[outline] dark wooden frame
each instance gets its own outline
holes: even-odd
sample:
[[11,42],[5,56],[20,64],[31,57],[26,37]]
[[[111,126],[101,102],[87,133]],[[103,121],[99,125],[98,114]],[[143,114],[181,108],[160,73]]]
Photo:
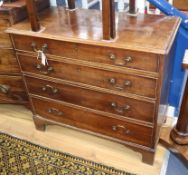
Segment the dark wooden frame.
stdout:
[[103,25],[103,39],[106,40],[110,40],[111,38],[114,39],[116,35],[115,24],[115,13],[114,0],[107,0],[109,1],[103,0],[102,3],[102,9]]
[[[188,77],[186,77],[186,84],[184,93],[179,115],[177,124],[176,125],[171,132],[171,137],[174,142],[181,145],[187,145],[188,143]],[[184,59],[183,68],[187,70],[188,68],[188,63],[187,65],[188,59],[188,55],[185,54]],[[186,53],[188,53],[187,51]]]
[[68,2],[68,8],[71,10],[75,9],[76,5],[75,7],[75,0],[70,0],[66,1]]
[[136,0],[129,0],[129,13],[132,14],[136,14],[137,13]]
[[[175,154],[177,156],[187,165],[188,165],[188,77],[186,77],[186,84],[182,102],[180,110],[180,112],[176,126],[173,128],[170,127],[164,128],[162,130],[160,138],[160,143],[165,147]],[[188,70],[188,66],[187,61],[188,57],[185,55],[184,59],[183,68]]]
[[35,0],[26,0],[27,9],[29,18],[30,19],[31,27],[32,31],[36,32],[40,30],[40,24],[38,18],[36,6],[36,4]]

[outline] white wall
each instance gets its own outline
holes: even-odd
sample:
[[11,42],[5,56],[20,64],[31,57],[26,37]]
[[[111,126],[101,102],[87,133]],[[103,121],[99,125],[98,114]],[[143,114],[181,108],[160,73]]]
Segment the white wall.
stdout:
[[56,6],[56,0],[50,0],[51,7],[52,6]]
[[137,6],[139,10],[140,13],[144,13],[145,12],[146,0],[137,0]]
[[[137,0],[137,7],[139,8],[139,12],[143,13],[145,9],[145,6],[146,0]],[[56,6],[56,0],[50,0],[51,6]],[[127,3],[130,1],[128,0],[123,0]],[[117,1],[119,0],[115,0]]]

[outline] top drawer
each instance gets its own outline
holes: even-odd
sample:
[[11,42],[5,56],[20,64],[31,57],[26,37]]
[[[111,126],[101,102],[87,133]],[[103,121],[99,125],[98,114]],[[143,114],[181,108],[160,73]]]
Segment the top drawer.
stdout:
[[153,72],[158,72],[159,70],[158,59],[156,55],[148,53],[139,52],[126,50],[124,49],[119,49],[103,47],[98,47],[89,45],[79,44],[78,47],[78,59],[87,60],[85,61],[90,61],[107,64],[120,67],[123,68],[128,68],[141,70]]
[[[141,70],[153,72],[158,72],[159,68],[158,58],[155,54],[139,52],[126,50],[122,49],[118,49],[99,46],[94,46],[83,44],[79,44],[67,42],[48,39],[44,39],[33,37],[14,35],[13,36],[14,40],[16,49],[21,50],[29,51],[33,51],[32,43],[36,50],[41,49],[39,50],[44,49],[44,53],[60,56],[77,59],[96,63],[101,63],[118,67],[123,68],[128,68]],[[46,50],[45,46],[47,46]]]
[[[27,51],[34,51],[34,47],[37,50],[43,50],[45,53],[60,56],[72,58],[76,58],[77,57],[77,53],[76,44],[70,43],[69,42],[57,41],[50,39],[44,39],[33,37],[24,36],[18,35],[13,35],[14,42],[15,44],[15,48],[20,50]],[[46,47],[47,45],[47,49]]]

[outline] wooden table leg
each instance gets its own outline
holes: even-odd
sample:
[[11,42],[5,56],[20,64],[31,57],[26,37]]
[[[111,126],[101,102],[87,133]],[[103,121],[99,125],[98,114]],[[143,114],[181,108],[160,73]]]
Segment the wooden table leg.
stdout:
[[[183,97],[182,103],[181,107],[180,112],[176,126],[172,129],[172,127],[166,127],[162,128],[161,134],[160,137],[160,143],[165,147],[182,159],[187,165],[188,163],[188,77],[186,77],[186,84]],[[183,61],[183,65],[184,69],[188,69],[188,49],[185,53],[185,55]]]
[[136,14],[137,13],[136,0],[129,0],[129,13],[132,14]]
[[36,32],[40,30],[40,24],[38,18],[36,6],[36,4],[35,0],[26,0],[28,15],[30,20],[31,26],[32,31]]
[[188,144],[188,80],[187,80],[184,94],[182,103],[180,113],[178,119],[177,125],[175,126],[171,132],[171,136],[172,140],[178,144],[179,144],[183,145]]
[[75,0],[68,0],[68,8],[71,10],[75,9]]
[[103,25],[103,39],[106,40],[114,39],[116,37],[115,18],[115,5],[114,0],[103,0],[102,3],[103,3],[102,8]]
[[[172,140],[178,144],[184,145],[188,144],[188,77],[186,77],[186,84],[183,97],[182,103],[179,116],[178,119],[177,125],[175,126],[171,132],[171,136]],[[183,61],[183,65],[184,69],[187,69],[188,67],[188,50],[186,50],[185,53]]]

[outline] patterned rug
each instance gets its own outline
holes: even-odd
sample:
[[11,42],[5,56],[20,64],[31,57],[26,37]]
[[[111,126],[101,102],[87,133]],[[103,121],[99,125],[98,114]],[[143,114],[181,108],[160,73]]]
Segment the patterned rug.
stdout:
[[125,172],[100,164],[70,155],[66,153],[63,153],[39,146],[24,140],[19,139],[9,135],[0,132],[0,175],[134,175],[131,173]]

